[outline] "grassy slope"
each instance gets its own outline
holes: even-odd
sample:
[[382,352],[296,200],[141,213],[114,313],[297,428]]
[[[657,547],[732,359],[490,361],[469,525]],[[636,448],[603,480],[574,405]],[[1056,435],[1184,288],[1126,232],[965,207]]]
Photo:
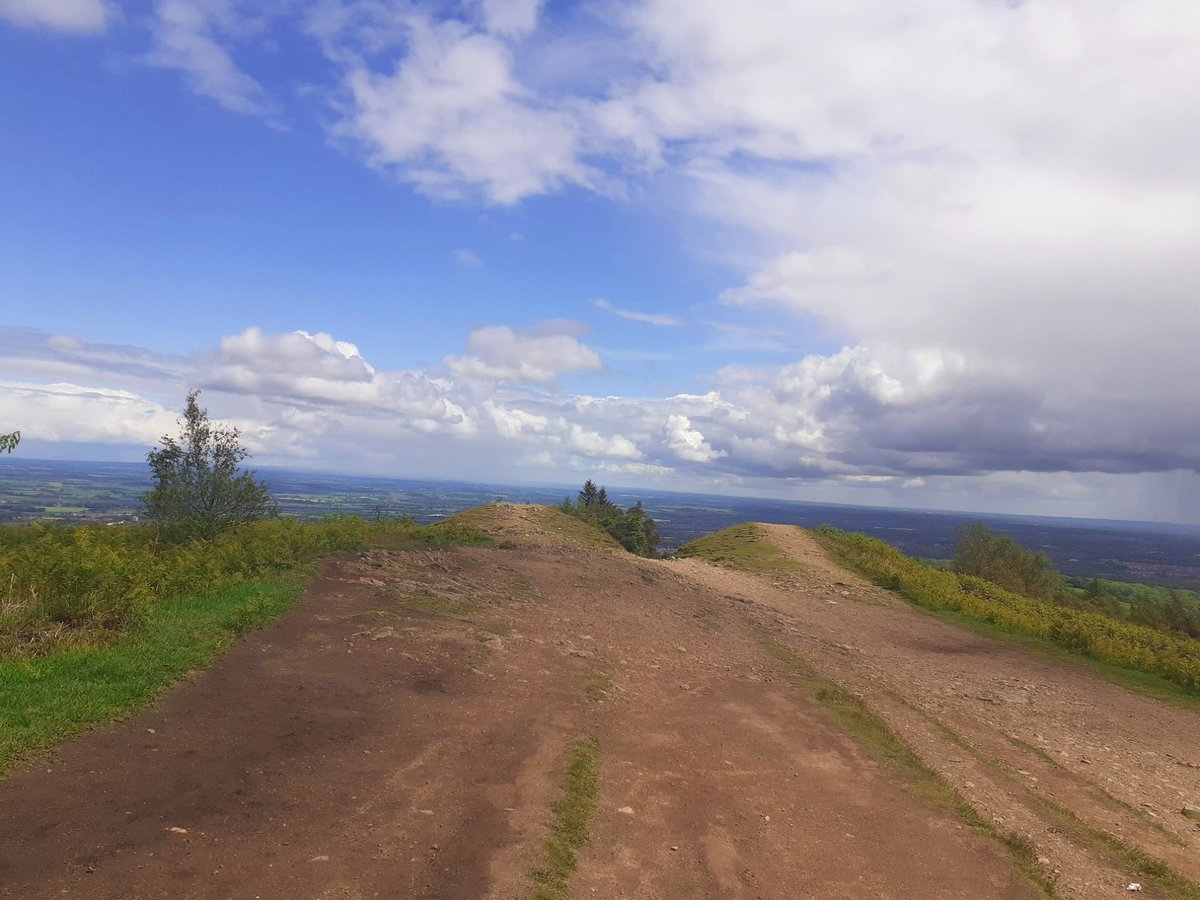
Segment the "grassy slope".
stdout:
[[97,723],[141,709],[185,672],[206,666],[239,635],[291,609],[301,595],[309,569],[298,570],[288,576],[239,582],[206,597],[180,597],[158,606],[144,625],[110,646],[69,649],[35,659],[0,660],[0,775],[27,755]]
[[754,523],[746,523],[728,528],[692,541],[679,548],[676,555],[685,558],[697,558],[720,566],[751,572],[765,572],[803,569],[803,565],[791,559],[770,541],[764,530]]
[[[1160,674],[1119,665],[1060,645],[1051,640],[953,609],[943,608],[914,599],[901,589],[897,593],[917,610],[946,622],[975,632],[996,640],[1019,644],[1034,652],[1088,668],[1098,676],[1128,688],[1187,709],[1200,710],[1200,697]],[[686,544],[679,550],[679,555],[701,559],[723,566],[753,573],[780,572],[798,566],[770,543],[764,532],[751,522],[729,528]],[[875,571],[846,557],[835,542],[823,541],[824,545],[838,563],[871,578],[878,577]],[[908,560],[913,564],[937,571],[916,560]]]
[[553,506],[529,506],[494,503],[459,513],[445,520],[444,525],[475,528],[499,540],[521,535],[513,529],[521,527],[516,524],[523,521],[537,531],[587,547],[625,552],[618,542],[600,528],[576,518]]

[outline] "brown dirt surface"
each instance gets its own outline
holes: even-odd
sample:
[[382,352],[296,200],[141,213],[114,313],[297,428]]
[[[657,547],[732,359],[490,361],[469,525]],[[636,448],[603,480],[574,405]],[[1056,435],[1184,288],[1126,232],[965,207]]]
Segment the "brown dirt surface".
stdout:
[[[1143,884],[1142,896],[1164,896],[1147,883],[1144,868],[1115,842],[1163,862],[1190,881],[1200,881],[1200,824],[1182,814],[1184,805],[1200,803],[1200,716],[1192,709],[1176,707],[1102,679],[1082,663],[1038,651],[1026,644],[984,636],[917,611],[896,596],[835,565],[809,533],[793,526],[759,525],[771,542],[804,568],[759,578],[690,560],[673,561],[674,571],[773,614],[789,645],[817,670],[858,694],[997,827],[1027,837],[1058,877],[1057,892],[1066,897],[1091,898],[1126,895],[1129,883]],[[1200,891],[1183,885],[1175,896],[1200,896]]]
[[599,786],[590,844],[580,849],[570,895],[603,898],[1018,898],[1039,896],[998,841],[927,798],[906,772],[836,724],[812,690],[763,646],[767,638],[858,695],[1001,830],[1029,836],[1067,897],[1117,896],[1137,876],[1050,814],[1037,798],[1050,797],[1087,822],[1145,848],[1195,878],[1199,832],[1177,810],[1200,795],[1200,717],[1117,688],[1077,667],[937,622],[837,568],[798,529],[770,530],[770,538],[803,565],[778,576],[731,572],[694,560],[636,560],[554,509],[491,505],[464,517],[495,535],[496,547],[434,551],[377,550],[327,561],[299,606],[282,620],[241,640],[210,669],[174,686],[154,708],[76,739],[0,783],[0,897],[518,898],[532,896],[571,743],[588,735],[598,744]]

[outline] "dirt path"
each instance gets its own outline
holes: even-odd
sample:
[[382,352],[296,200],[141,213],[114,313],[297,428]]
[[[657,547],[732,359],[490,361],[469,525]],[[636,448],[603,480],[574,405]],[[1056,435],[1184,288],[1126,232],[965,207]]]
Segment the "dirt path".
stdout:
[[[1200,882],[1200,824],[1180,814],[1184,805],[1200,803],[1200,715],[1129,691],[1099,678],[1076,663],[1053,660],[1016,644],[992,640],[923,615],[894,596],[833,565],[809,534],[795,527],[763,525],[772,541],[806,568],[785,576],[751,577],[685,559],[670,563],[674,570],[701,584],[770,611],[789,643],[810,664],[862,696],[944,776],[998,825],[1030,837],[1047,865],[1060,872],[1058,888],[1064,896],[1086,898],[1127,895],[1127,884],[1144,881],[1142,869],[1113,840],[1166,862],[1180,874]],[[1155,896],[1148,884],[1142,896]]]
[[[1195,788],[1196,719],[942,625],[882,598],[817,560],[792,586],[685,562],[649,562],[554,537],[542,530],[552,512],[507,506],[492,513],[497,548],[435,552],[378,551],[328,562],[296,612],[236,645],[212,669],[173,689],[155,709],[66,745],[50,760],[0,781],[0,897],[518,898],[531,896],[570,743],[587,734],[599,742],[600,783],[591,844],[580,851],[573,897],[934,898],[1037,896],[1000,845],[909,790],[903,777],[839,728],[761,643],[764,633],[792,647],[862,693],[981,807],[1021,830],[1024,786],[975,760],[985,753],[1006,773],[1021,758],[1026,780],[1110,809],[1110,800],[1085,791],[1087,777],[1118,798],[1137,792],[1121,828],[1149,828],[1148,798],[1177,842],[1193,838],[1167,816],[1174,793]],[[1077,858],[1044,837],[1045,822],[1034,815],[1027,827],[1078,896],[1118,896],[1126,871],[1087,851]],[[1173,732],[1169,741],[1122,718],[1128,712]],[[1100,771],[1138,781],[1135,789],[1094,779]],[[933,721],[944,722],[972,749],[952,745]],[[1058,705],[1042,706],[1042,683],[1053,676],[1064,684],[1045,688]],[[1008,741],[1006,734],[1042,748],[1048,759]],[[1151,830],[1178,858],[1191,852]],[[911,689],[902,684],[905,667],[918,671]],[[1181,781],[1165,754],[1178,751]],[[1100,712],[1086,701],[1106,689]]]

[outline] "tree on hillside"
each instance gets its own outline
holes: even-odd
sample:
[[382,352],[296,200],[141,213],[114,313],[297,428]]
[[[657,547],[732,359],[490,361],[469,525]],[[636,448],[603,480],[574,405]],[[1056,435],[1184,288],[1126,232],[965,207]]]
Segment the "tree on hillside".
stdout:
[[566,498],[559,507],[565,512],[600,528],[608,533],[629,551],[642,556],[652,556],[661,538],[656,529],[654,521],[646,515],[640,501],[625,511],[608,499],[607,491],[603,486],[599,487],[590,478],[578,493],[576,502]]
[[266,485],[256,480],[253,473],[239,470],[241,463],[250,454],[238,443],[239,432],[235,427],[212,425],[206,411],[197,404],[198,390],[188,393],[178,440],[166,434],[162,439],[160,448],[149,451],[147,457],[155,486],[143,496],[148,516],[172,535],[181,538],[210,538],[233,526],[259,520],[275,513]]
[[0,452],[6,452],[11,453],[20,442],[21,435],[20,431],[16,431],[9,434],[0,434]]
[[994,534],[983,521],[959,527],[957,532],[956,553],[952,566],[955,572],[977,576],[1015,593],[1047,600],[1059,600],[1068,593],[1064,579],[1044,554],[1029,552],[1009,536]]
[[640,500],[625,512],[622,518],[616,525],[614,535],[620,543],[632,552],[641,556],[652,556],[661,538],[656,529],[654,520],[646,515]]
[[598,502],[599,494],[596,484],[589,478],[585,483],[583,487],[578,493],[578,503],[587,508],[593,507]]

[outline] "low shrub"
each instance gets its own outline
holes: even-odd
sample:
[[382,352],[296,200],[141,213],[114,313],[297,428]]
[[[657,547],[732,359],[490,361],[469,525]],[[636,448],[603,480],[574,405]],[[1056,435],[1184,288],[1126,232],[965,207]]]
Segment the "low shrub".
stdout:
[[65,644],[101,642],[141,623],[156,604],[181,595],[204,595],[231,581],[269,576],[329,553],[360,548],[371,541],[425,547],[488,542],[480,532],[458,526],[419,526],[411,520],[367,521],[357,517],[332,516],[314,522],[278,517],[238,526],[211,538],[164,544],[153,526],[59,526],[40,523],[0,527],[0,654],[38,655]]

